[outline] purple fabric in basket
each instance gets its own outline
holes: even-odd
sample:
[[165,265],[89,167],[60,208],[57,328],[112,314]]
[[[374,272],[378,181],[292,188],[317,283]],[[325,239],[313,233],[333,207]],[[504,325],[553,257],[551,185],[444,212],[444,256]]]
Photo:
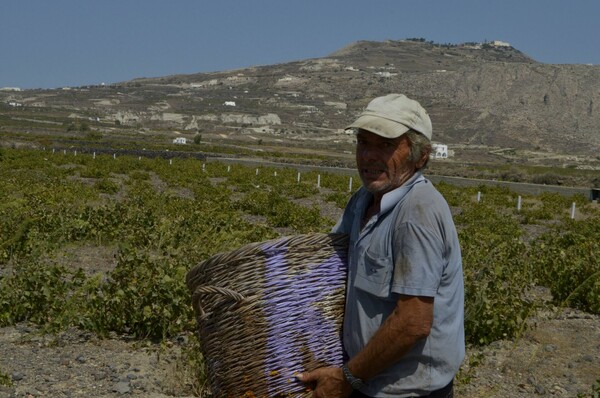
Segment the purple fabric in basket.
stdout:
[[265,358],[265,371],[271,397],[290,389],[290,382],[295,382],[294,373],[305,371],[301,360],[307,349],[316,361],[332,366],[342,366],[343,352],[338,327],[334,319],[325,315],[319,307],[318,303],[336,292],[345,282],[345,262],[337,254],[317,264],[309,264],[303,274],[290,275],[286,257],[287,247],[275,247],[271,244],[267,244],[262,247],[266,257],[266,280],[264,296],[268,327],[267,348]]

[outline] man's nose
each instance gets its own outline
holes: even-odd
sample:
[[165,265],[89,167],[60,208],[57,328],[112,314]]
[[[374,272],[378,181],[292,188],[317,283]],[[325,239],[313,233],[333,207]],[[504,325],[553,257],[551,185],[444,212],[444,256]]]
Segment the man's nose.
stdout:
[[368,146],[363,146],[365,147],[357,148],[357,153],[361,160],[377,160],[378,158],[378,154],[376,148],[375,148]]

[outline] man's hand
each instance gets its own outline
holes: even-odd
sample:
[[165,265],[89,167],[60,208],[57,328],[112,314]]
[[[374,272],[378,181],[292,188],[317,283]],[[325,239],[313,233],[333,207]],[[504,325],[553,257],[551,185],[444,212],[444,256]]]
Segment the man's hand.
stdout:
[[352,392],[352,389],[349,383],[345,379],[341,368],[328,367],[326,368],[320,368],[311,372],[307,372],[297,375],[297,379],[302,382],[313,388],[313,398],[348,398]]

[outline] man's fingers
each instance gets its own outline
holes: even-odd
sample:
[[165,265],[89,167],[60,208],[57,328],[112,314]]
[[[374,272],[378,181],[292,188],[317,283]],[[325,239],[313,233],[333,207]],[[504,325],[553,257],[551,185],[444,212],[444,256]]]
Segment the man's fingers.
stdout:
[[312,374],[312,372],[307,372],[303,373],[298,373],[295,375],[296,379],[304,383],[310,382],[315,380],[315,379]]

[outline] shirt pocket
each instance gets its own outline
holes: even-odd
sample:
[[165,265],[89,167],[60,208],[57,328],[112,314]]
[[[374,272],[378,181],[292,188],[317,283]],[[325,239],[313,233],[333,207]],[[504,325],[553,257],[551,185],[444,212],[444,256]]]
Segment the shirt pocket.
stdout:
[[390,289],[391,277],[393,273],[393,265],[389,256],[383,256],[370,253],[368,249],[362,258],[358,262],[358,266],[355,284],[356,288],[383,299],[391,299],[390,294]]

